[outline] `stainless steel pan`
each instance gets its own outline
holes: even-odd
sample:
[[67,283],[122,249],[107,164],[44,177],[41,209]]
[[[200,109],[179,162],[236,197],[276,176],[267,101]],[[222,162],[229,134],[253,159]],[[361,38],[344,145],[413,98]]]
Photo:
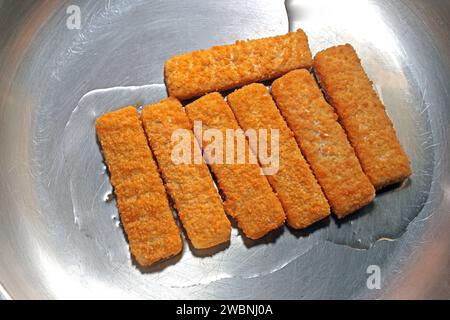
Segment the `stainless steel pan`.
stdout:
[[[450,147],[448,142],[450,117],[450,2],[443,0],[342,0],[242,1],[238,0],[218,1],[130,1],[24,1],[0,0],[0,297],[5,298],[271,298],[450,298]],[[147,103],[165,97],[162,63],[171,55],[236,40],[282,34],[299,27],[308,32],[313,52],[332,45],[349,42],[354,45],[386,106],[415,169],[411,181],[380,194],[374,204],[343,222],[330,219],[306,231],[294,232],[286,228],[259,242],[249,242],[234,232],[229,249],[206,253],[194,252],[186,246],[183,255],[148,270],[140,270],[130,260],[126,242],[118,222],[114,199],[110,197],[111,189],[95,139],[93,120],[102,112],[129,104]]]

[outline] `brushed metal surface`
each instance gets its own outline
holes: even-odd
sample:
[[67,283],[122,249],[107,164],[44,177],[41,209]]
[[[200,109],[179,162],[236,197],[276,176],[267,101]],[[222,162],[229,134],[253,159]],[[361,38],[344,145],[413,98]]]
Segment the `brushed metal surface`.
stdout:
[[[444,0],[380,1],[358,0],[334,1],[330,0],[252,1],[66,1],[24,1],[0,0],[0,298],[173,298],[450,298],[450,148],[448,143],[450,115],[449,97],[450,71],[450,3]],[[132,264],[118,219],[110,184],[96,143],[93,121],[100,113],[126,105],[150,103],[165,96],[162,65],[166,58],[174,54],[241,39],[282,34],[300,27],[308,33],[313,52],[331,45],[349,42],[354,45],[386,106],[413,165],[414,175],[409,182],[380,194],[374,204],[343,222],[330,219],[309,230],[298,232],[285,228],[256,243],[245,240],[234,229],[230,247],[209,254],[194,252],[186,245],[182,255],[148,270],[141,270]],[[81,15],[81,30],[69,30],[66,25],[69,5],[79,5]],[[366,284],[370,264],[381,268],[381,290],[369,290]]]

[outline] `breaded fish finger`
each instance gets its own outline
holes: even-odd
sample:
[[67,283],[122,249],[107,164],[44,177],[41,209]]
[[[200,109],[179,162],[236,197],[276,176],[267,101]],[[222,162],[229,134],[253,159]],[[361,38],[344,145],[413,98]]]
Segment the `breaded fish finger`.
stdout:
[[365,72],[354,48],[350,44],[327,49],[317,54],[314,61],[314,67],[317,75],[333,106],[336,110],[360,161],[363,169],[377,190],[384,187],[407,179],[412,173],[408,158],[398,140],[394,127],[385,110],[384,106],[374,90],[372,83]]
[[170,95],[182,100],[200,96],[206,93],[231,89],[255,82],[273,79],[282,75],[289,71],[300,68],[310,68],[312,63],[312,58],[306,34],[300,29],[285,35],[261,39],[245,41],[239,41],[231,45],[218,46],[207,49],[172,57],[165,64],[165,79]]
[[338,118],[332,107],[327,103],[313,76],[306,70],[297,70],[291,72],[275,81],[272,86],[272,93],[282,114],[293,131],[302,151],[314,172],[319,183],[322,187],[334,212],[338,217],[342,218],[373,201],[376,192],[369,179],[364,173],[343,129],[339,123]]
[[[158,103],[145,107],[142,113],[142,121],[151,148],[155,156],[164,181],[189,239],[194,247],[198,249],[207,249],[230,240],[231,224],[226,216],[218,193],[214,186],[213,180],[205,163],[195,164],[193,156],[195,147],[201,156],[198,143],[194,137],[189,120],[183,111],[181,103],[176,98],[169,98]],[[191,154],[190,160],[186,163],[172,157],[172,153],[177,143],[188,143]],[[189,141],[172,141],[172,136],[178,129],[188,134]]]
[[[236,117],[240,126],[245,130],[278,129],[280,134],[279,141],[279,152],[280,160],[278,173],[266,176],[278,196],[286,214],[289,225],[297,229],[305,228],[326,217],[330,214],[330,208],[326,199],[309,166],[302,155],[292,132],[286,124],[266,87],[261,84],[251,84],[228,95],[228,102]],[[258,150],[253,150],[254,154],[258,154]]]
[[105,114],[97,119],[96,124],[97,135],[101,145],[103,154],[110,173],[111,181],[114,187],[121,219],[125,231],[127,235],[131,252],[139,264],[143,266],[149,266],[158,261],[180,253],[182,249],[182,241],[167,199],[164,187],[155,164],[135,108],[128,107],[123,109]]
[[[280,227],[285,222],[285,215],[279,200],[273,192],[265,176],[261,175],[261,169],[258,164],[252,164],[247,161],[245,164],[227,164],[225,160],[222,164],[217,163],[213,164],[209,161],[211,168],[217,179],[219,187],[224,197],[224,205],[225,211],[237,220],[238,225],[249,239],[259,239],[271,231]],[[191,122],[200,121],[205,130],[210,129],[218,129],[225,137],[227,129],[240,129],[232,111],[219,93],[212,93],[197,100],[187,106],[186,111]],[[198,141],[201,141],[204,149],[209,142],[196,133]],[[246,141],[244,139],[246,153],[251,152]]]

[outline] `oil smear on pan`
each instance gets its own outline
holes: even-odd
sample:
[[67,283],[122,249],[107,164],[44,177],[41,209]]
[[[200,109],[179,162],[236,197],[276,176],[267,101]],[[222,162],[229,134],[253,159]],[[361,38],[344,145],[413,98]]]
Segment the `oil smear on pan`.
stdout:
[[[201,252],[194,251],[186,244],[181,256],[147,270],[141,270],[131,262],[126,241],[122,230],[113,192],[96,137],[95,128],[95,119],[104,113],[132,104],[139,110],[141,106],[159,101],[167,96],[165,86],[160,83],[138,87],[122,87],[91,91],[82,98],[73,112],[64,130],[64,156],[70,179],[70,188],[73,206],[74,222],[81,233],[92,241],[100,256],[107,256],[110,263],[119,268],[127,268],[129,272],[143,274],[159,284],[175,288],[202,285],[228,278],[254,278],[278,271],[308,252],[313,248],[328,241],[358,249],[369,249],[378,241],[396,239],[402,235],[411,221],[417,216],[426,202],[431,181],[432,152],[428,149],[427,119],[425,114],[414,114],[406,120],[411,122],[399,128],[398,133],[411,159],[415,175],[410,181],[378,195],[374,203],[352,216],[342,221],[337,221],[334,217],[326,220],[305,231],[294,231],[286,227],[273,233],[260,241],[251,241],[243,237],[238,230],[234,228],[229,246]],[[399,119],[397,112],[389,112],[395,124]],[[387,91],[383,99],[392,99]],[[265,261],[265,264],[254,264],[253,261]],[[410,127],[419,131],[402,131]]]

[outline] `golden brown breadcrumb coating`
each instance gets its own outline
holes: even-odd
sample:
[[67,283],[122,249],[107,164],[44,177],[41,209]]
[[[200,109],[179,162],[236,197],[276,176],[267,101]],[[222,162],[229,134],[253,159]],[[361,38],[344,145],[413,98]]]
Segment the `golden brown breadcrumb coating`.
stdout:
[[377,190],[388,185],[403,181],[411,176],[412,172],[408,158],[398,140],[394,127],[385,110],[384,106],[374,90],[373,85],[363,68],[356,52],[350,44],[327,49],[317,54],[314,61],[315,71],[333,106],[336,110],[360,161],[363,169]]
[[[237,220],[238,225],[249,239],[258,239],[283,225],[285,218],[283,209],[266,178],[261,173],[261,169],[257,163],[253,164],[247,162],[243,164],[211,163],[211,168],[217,179],[218,184],[224,198],[224,205],[225,211]],[[186,106],[186,111],[191,122],[201,121],[205,130],[210,128],[219,129],[224,136],[227,129],[235,130],[240,128],[230,108],[219,93],[212,93],[201,98]],[[197,136],[197,140],[201,141],[204,148],[210,143],[201,136]],[[250,154],[249,145],[245,142],[245,152]]]
[[327,103],[313,76],[306,70],[297,70],[289,73],[274,82],[272,86],[272,93],[279,108],[296,137],[302,151],[314,172],[319,183],[322,187],[335,214],[340,218],[344,217],[373,201],[376,192],[370,181],[363,171],[353,149],[348,140],[344,130],[338,122],[338,118],[332,107]]
[[[326,199],[309,166],[302,155],[292,132],[286,124],[266,87],[261,84],[251,84],[228,95],[228,102],[241,127],[245,130],[279,129],[279,152],[280,160],[279,171],[274,175],[267,175],[268,180],[278,196],[286,214],[289,225],[297,229],[305,228],[326,217],[330,214],[330,208]],[[257,150],[253,150],[256,155]]]
[[182,249],[182,241],[167,199],[164,187],[155,164],[135,108],[128,107],[123,109],[105,114],[97,119],[96,124],[97,135],[100,142],[105,160],[110,173],[111,182],[114,187],[121,219],[123,226],[128,238],[131,252],[139,264],[143,266],[149,266],[158,261],[180,253]]
[[245,41],[239,41],[231,45],[218,46],[207,49],[172,57],[165,64],[165,79],[170,95],[182,100],[200,96],[206,93],[231,89],[255,82],[268,80],[276,78],[294,69],[311,67],[312,58],[306,34],[300,29],[295,32],[291,32],[285,35],[261,39]]
[[[173,201],[188,237],[195,248],[200,249],[210,248],[230,240],[231,224],[226,216],[218,193],[215,187],[208,168],[204,162],[196,164],[193,157],[196,148],[199,155],[201,154],[200,148],[193,134],[189,120],[183,111],[181,103],[176,98],[169,98],[158,103],[144,107],[141,117],[146,134],[169,194]],[[172,141],[172,135],[179,129],[184,130],[189,136],[189,147],[191,153],[189,163],[179,163],[172,158],[172,153],[176,144],[181,142],[178,140]]]

